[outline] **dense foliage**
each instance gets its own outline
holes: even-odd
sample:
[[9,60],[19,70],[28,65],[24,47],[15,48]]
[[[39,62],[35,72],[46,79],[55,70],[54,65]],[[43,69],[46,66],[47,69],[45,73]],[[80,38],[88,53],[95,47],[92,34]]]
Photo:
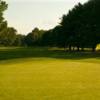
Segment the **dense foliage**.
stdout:
[[66,48],[67,47],[70,51],[73,47],[73,51],[76,47],[79,52],[80,48],[82,49],[80,50],[84,50],[84,48],[92,48],[92,49],[94,52],[98,43],[99,45],[100,41],[100,12],[99,14],[100,6],[100,0],[89,0],[88,2],[82,5],[80,2],[78,5],[76,5],[72,10],[71,9],[67,15],[63,15],[60,25],[56,26],[54,29],[50,30],[44,34],[43,39],[45,39],[47,45],[57,46]]

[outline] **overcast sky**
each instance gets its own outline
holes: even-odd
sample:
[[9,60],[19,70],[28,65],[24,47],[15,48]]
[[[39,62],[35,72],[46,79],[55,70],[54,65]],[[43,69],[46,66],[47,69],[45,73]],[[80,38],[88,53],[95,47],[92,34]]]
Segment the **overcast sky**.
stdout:
[[18,31],[18,32],[22,34],[26,34],[30,32],[30,31],[36,27],[39,27],[41,29],[48,29],[52,28],[57,25],[60,21],[60,17],[61,18],[63,14],[67,14],[68,10],[72,8],[73,6],[79,2],[83,3],[87,1],[88,0],[4,0],[9,4],[8,9],[5,13],[5,18],[8,22],[9,26],[11,26],[15,27]]

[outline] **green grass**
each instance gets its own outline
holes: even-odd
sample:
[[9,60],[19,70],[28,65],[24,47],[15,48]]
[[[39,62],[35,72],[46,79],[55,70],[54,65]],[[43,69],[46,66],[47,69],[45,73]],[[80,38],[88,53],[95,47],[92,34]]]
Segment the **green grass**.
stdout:
[[41,49],[43,48],[1,48],[0,51],[0,100],[100,100],[100,52],[96,53],[86,52],[85,53],[79,52],[72,53],[68,52],[64,52],[61,50],[52,50],[47,48]]

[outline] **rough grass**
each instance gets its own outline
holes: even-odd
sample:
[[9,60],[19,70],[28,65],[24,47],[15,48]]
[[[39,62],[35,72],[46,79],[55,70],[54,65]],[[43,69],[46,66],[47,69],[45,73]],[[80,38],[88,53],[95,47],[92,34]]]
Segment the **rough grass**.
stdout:
[[5,49],[0,49],[0,100],[100,100],[100,62],[99,60],[100,54],[98,53],[85,52],[85,53],[80,52],[80,53],[74,52],[76,53],[71,53],[60,51],[55,50],[57,51],[48,50],[48,48],[43,48],[45,49],[39,48],[3,48]]

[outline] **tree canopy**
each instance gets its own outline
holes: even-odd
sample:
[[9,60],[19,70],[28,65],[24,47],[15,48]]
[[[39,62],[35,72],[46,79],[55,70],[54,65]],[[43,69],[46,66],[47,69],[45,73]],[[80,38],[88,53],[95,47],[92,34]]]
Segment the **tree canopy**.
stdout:
[[[92,48],[93,51],[95,51],[96,45],[100,43],[100,12],[99,14],[100,6],[100,0],[90,0],[84,4],[79,3],[72,9],[67,13],[69,14],[63,15],[63,16],[61,20],[61,21],[60,25],[59,25],[53,29],[48,31],[44,35],[46,39],[44,40],[49,40],[45,42],[48,43],[49,46],[51,42],[54,46],[54,44],[58,44],[56,45],[59,46],[69,47],[69,49],[70,51],[73,46],[73,48],[75,47],[79,51],[80,47],[83,51],[85,47],[86,48]],[[51,41],[52,39],[52,43]]]

